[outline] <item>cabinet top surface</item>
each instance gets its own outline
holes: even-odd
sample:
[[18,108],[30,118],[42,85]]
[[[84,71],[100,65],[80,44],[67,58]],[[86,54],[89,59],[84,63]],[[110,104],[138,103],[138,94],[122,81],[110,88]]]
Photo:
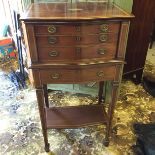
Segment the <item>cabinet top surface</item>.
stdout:
[[134,16],[133,15],[128,13],[116,6],[115,5],[103,2],[80,2],[76,3],[72,3],[74,4],[66,3],[35,3],[31,4],[31,5],[27,11],[22,15],[21,20],[28,21],[46,21],[50,20],[61,21],[67,21],[71,20],[75,21],[82,20],[86,20],[105,19],[124,19],[131,18]]

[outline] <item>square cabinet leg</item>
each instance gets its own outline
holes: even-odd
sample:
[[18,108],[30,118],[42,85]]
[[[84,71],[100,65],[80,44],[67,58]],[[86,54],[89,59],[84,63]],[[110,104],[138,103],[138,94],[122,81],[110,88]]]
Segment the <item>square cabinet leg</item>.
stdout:
[[98,97],[98,104],[101,104],[103,101],[103,93],[104,85],[104,81],[100,81],[102,82],[99,82],[99,86]]
[[112,89],[111,94],[112,98],[110,104],[109,102],[108,113],[108,119],[106,127],[106,130],[105,139],[103,143],[106,147],[109,146],[109,140],[111,132],[112,122],[114,110],[117,99],[118,92],[119,82],[112,82]]
[[47,108],[49,108],[49,104],[48,95],[47,84],[44,84],[43,86],[44,92],[45,104]]
[[42,86],[41,88],[37,88],[36,91],[37,98],[39,111],[41,123],[43,136],[45,145],[45,150],[46,152],[50,152],[50,146],[48,142],[47,130],[46,117],[45,109],[44,104],[45,106],[44,99],[44,90]]

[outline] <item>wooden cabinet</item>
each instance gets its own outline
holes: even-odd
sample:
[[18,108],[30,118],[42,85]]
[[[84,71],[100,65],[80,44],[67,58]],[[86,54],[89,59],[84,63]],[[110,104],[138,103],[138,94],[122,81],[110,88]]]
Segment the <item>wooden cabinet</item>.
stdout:
[[124,77],[128,79],[131,79],[137,83],[140,83],[141,81],[147,53],[150,39],[150,35],[152,30],[152,27],[155,16],[155,8],[154,10],[155,5],[155,1],[149,0],[143,0],[141,1],[137,0],[133,0],[133,5],[132,12],[135,16],[135,18],[131,21],[129,34],[127,47],[126,52],[126,57],[125,59],[127,63],[124,68]]
[[[117,98],[117,92],[121,78],[123,65],[124,65],[125,49],[128,31],[129,21],[133,16],[121,10],[112,4],[100,2],[78,2],[75,9],[68,8],[68,3],[63,3],[33,4],[27,12],[22,18],[25,24],[26,28],[29,47],[31,66],[32,71],[37,94],[38,104],[42,126],[45,145],[45,150],[49,152],[49,147],[47,135],[47,129],[54,128],[68,128],[83,127],[95,124],[106,124],[106,132],[104,144],[108,147],[114,108]],[[99,82],[99,99],[98,104],[94,105],[62,107],[49,107],[47,89],[47,84],[67,84],[86,83],[89,82]],[[107,112],[104,108],[103,97],[103,81],[111,81],[112,88],[111,93],[111,101],[109,104]]]

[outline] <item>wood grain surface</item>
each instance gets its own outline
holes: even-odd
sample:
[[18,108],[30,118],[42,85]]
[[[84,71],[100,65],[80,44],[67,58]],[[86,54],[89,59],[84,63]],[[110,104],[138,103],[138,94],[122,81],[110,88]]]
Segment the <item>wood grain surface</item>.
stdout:
[[32,21],[34,22],[38,20],[41,21],[68,21],[75,20],[73,21],[84,20],[89,20],[108,19],[122,19],[134,17],[132,15],[120,9],[116,6],[112,4],[100,2],[80,2],[73,5],[72,5],[68,3],[36,3],[32,4],[28,10],[22,15],[21,19],[25,21]]

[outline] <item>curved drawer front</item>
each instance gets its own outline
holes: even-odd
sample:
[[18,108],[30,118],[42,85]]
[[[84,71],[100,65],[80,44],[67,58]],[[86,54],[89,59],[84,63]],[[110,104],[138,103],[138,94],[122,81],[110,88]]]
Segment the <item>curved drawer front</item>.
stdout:
[[54,34],[60,34],[67,35],[82,34],[95,34],[103,32],[104,33],[110,32],[114,33],[118,33],[119,29],[119,22],[112,22],[110,23],[106,22],[102,22],[104,23],[90,24],[84,24],[64,25],[66,24],[62,25],[51,24],[49,25],[36,25],[34,28],[36,34],[49,34],[47,35]]
[[50,69],[40,70],[40,76],[43,84],[51,83],[80,83],[84,81],[84,82],[99,81],[110,80],[114,80],[116,74],[116,70],[115,66],[101,65],[100,66],[96,65],[97,66],[89,65],[91,66],[87,66],[76,69],[59,69],[61,68],[54,69]]
[[55,61],[72,60],[89,59],[97,58],[101,58],[105,60],[111,59],[115,58],[116,48],[116,43],[111,43],[113,44],[108,43],[110,44],[100,44],[92,46],[88,46],[66,47],[42,47],[38,48],[38,54],[39,60],[40,62]]
[[55,36],[57,35],[49,36],[44,35],[38,36],[36,38],[37,46],[40,47],[44,47],[61,46],[70,46],[83,45],[87,45],[103,43],[116,43],[118,38],[117,34],[106,34],[100,33],[102,34],[95,35],[91,35],[75,36]]

